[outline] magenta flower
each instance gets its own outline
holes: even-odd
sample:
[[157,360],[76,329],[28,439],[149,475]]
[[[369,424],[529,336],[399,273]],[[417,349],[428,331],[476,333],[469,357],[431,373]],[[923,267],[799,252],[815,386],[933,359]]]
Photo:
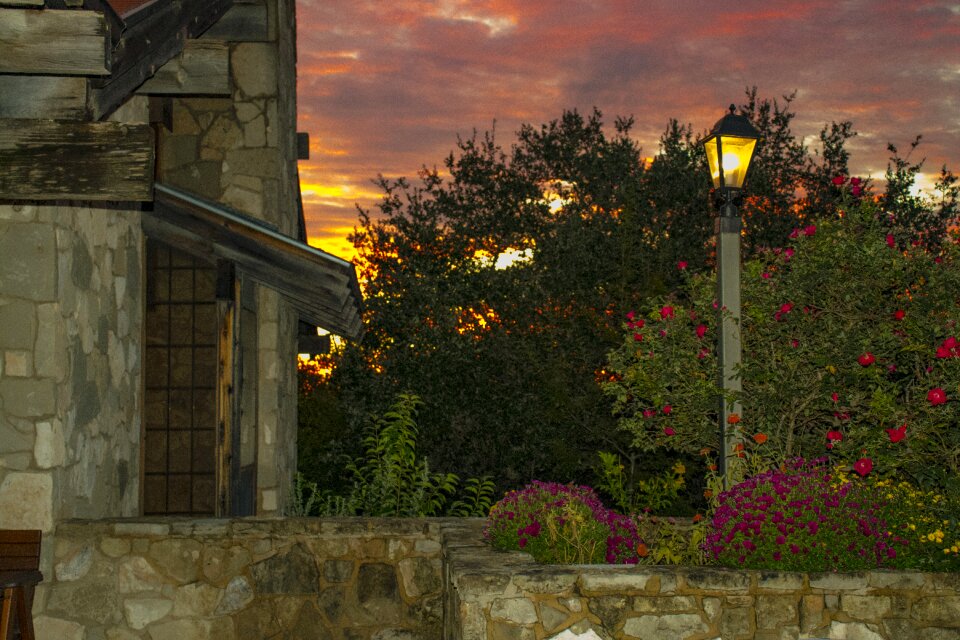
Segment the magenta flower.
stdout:
[[638,341],[642,341],[644,337],[643,335],[639,333],[635,333],[633,336],[634,340],[640,342]]
[[891,248],[895,247],[895,239],[893,234],[887,234],[886,237],[886,242],[887,246]]
[[860,186],[862,182],[861,178],[856,177],[852,177],[851,179],[850,177],[850,184],[855,187]]
[[840,186],[844,184],[846,182],[846,178],[842,175],[838,175],[832,179],[832,184],[836,186]]
[[863,367],[868,367],[875,362],[875,358],[873,354],[869,352],[865,352],[865,353],[858,357],[857,362]]
[[831,398],[834,403],[836,403],[839,401],[839,397],[837,393],[835,392],[834,391],[831,395]]
[[807,225],[803,230],[804,235],[809,237],[815,235],[817,227],[814,225]]
[[843,435],[841,431],[832,430],[827,432],[827,439],[831,441],[843,441]]
[[663,433],[667,436],[674,436],[677,432],[671,427],[668,426],[663,429]]
[[674,307],[667,305],[661,308],[660,313],[661,319],[666,319],[674,317]]
[[682,260],[677,262],[677,266],[678,270],[684,270],[688,267],[688,263]]
[[664,406],[662,410],[665,415],[669,415],[672,411],[672,406],[668,404]]
[[707,328],[705,324],[701,324],[696,327],[696,328],[695,332],[698,338],[703,338],[707,332]]

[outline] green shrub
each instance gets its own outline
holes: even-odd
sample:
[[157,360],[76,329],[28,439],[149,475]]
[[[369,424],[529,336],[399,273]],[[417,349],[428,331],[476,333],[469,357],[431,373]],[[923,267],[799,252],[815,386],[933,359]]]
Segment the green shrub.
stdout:
[[521,490],[508,492],[504,498],[493,506],[484,535],[495,549],[530,553],[538,562],[566,564],[634,564],[638,562],[638,546],[642,544],[633,522],[628,518],[608,510],[601,503],[595,492],[588,487],[533,481]]
[[363,442],[365,455],[347,465],[351,489],[339,494],[329,492],[317,497],[317,485],[298,478],[294,485],[289,513],[309,516],[315,510],[318,515],[413,516],[453,515],[458,516],[485,516],[492,502],[493,484],[486,478],[467,480],[462,496],[456,499],[459,479],[455,474],[431,472],[427,459],[418,456],[417,445],[418,431],[415,419],[420,400],[413,394],[401,394],[391,408],[367,429]]

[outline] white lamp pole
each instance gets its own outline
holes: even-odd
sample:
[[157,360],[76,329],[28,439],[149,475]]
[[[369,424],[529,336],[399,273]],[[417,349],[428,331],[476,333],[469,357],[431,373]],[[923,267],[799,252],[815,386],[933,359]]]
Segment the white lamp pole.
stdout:
[[740,276],[740,253],[741,220],[737,206],[742,202],[741,190],[759,139],[759,135],[746,116],[735,114],[735,106],[731,104],[729,113],[716,123],[704,143],[719,210],[716,227],[718,322],[718,339],[719,383],[721,394],[718,418],[722,450],[719,461],[725,489],[730,487],[736,479],[732,473],[737,455],[737,445],[742,443],[739,429],[732,424],[731,415],[741,416],[740,396],[742,385],[739,371],[742,355],[740,324],[741,315]]

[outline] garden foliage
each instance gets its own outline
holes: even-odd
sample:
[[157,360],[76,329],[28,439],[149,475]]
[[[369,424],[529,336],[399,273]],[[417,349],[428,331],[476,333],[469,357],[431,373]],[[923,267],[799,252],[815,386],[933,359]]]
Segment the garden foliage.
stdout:
[[605,508],[596,493],[588,487],[535,481],[518,491],[511,491],[491,508],[488,525],[483,534],[495,549],[511,551],[520,550],[531,554],[538,562],[558,564],[635,564],[639,561],[638,548],[643,546],[632,519]]
[[[628,461],[629,483],[668,472],[676,460],[635,454],[611,414],[611,402],[598,388],[607,352],[618,344],[622,313],[650,295],[671,291],[685,279],[673,266],[683,259],[691,272],[709,268],[712,258],[713,217],[710,210],[709,179],[699,137],[690,126],[671,121],[662,135],[659,152],[647,159],[632,137],[632,119],[618,119],[608,128],[598,111],[584,115],[572,111],[540,127],[524,125],[507,148],[491,132],[462,139],[440,169],[425,167],[417,180],[380,178],[383,197],[375,212],[362,212],[352,237],[365,290],[365,337],[362,343],[343,345],[335,352],[323,402],[338,428],[305,422],[306,443],[322,451],[301,450],[302,458],[319,461],[317,471],[302,464],[301,470],[315,481],[336,482],[336,475],[324,472],[332,455],[358,447],[365,415],[383,412],[398,392],[410,389],[425,400],[419,416],[420,444],[425,456],[446,471],[495,477],[499,489],[519,486],[537,476],[584,482],[592,480],[597,450],[611,451]],[[765,138],[751,176],[751,195],[743,206],[748,254],[784,236],[802,217],[832,212],[831,177],[847,169],[844,142],[854,134],[848,122],[824,127],[816,154],[793,134],[792,98],[762,101],[753,90],[740,107]],[[496,258],[511,253],[525,257],[506,268]]]
[[[741,334],[743,339],[742,412],[728,428],[738,430],[771,463],[798,456],[814,457],[827,453],[863,472],[910,479],[921,487],[957,491],[960,471],[960,294],[960,250],[954,238],[933,249],[900,230],[894,217],[871,200],[846,200],[839,217],[800,225],[792,231],[783,246],[763,251],[743,265]],[[714,343],[719,313],[715,306],[715,280],[712,274],[693,274],[679,294],[659,299],[648,311],[627,313],[623,342],[610,356],[611,380],[604,386],[614,401],[621,426],[633,435],[634,445],[645,450],[718,450],[716,364]]]
[[293,489],[291,515],[429,516],[450,515],[459,516],[483,516],[490,510],[494,485],[487,479],[469,478],[458,494],[459,479],[456,474],[431,472],[428,461],[419,454],[416,412],[422,401],[412,394],[400,394],[390,409],[368,427],[363,442],[366,454],[347,465],[349,483],[346,492],[318,491],[317,485],[298,474]]

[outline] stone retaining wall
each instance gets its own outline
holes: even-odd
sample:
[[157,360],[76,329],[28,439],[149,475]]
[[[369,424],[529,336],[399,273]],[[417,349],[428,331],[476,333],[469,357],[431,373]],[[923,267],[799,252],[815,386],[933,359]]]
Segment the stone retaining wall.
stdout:
[[542,566],[523,553],[495,553],[482,543],[482,519],[268,519],[192,520],[166,518],[62,523],[57,529],[52,564],[34,605],[38,637],[61,640],[318,639],[357,640],[622,640],[775,640],[805,638],[844,640],[960,640],[960,575],[878,571],[852,574],[809,574],[727,570],[709,567]]
[[442,622],[440,520],[312,519],[279,519],[193,520],[157,519],[62,523],[57,529],[52,575],[46,575],[35,604],[37,638],[64,640],[186,640],[210,638],[217,640],[298,639],[403,640],[440,637]]
[[535,563],[528,555],[495,553],[464,528],[449,526],[442,531],[445,554],[445,638],[449,640],[524,640],[588,638],[658,640],[778,640],[803,638],[829,638],[833,640],[960,640],[960,575],[875,571],[871,572],[812,574],[730,570],[710,567],[678,567],[546,566]]

